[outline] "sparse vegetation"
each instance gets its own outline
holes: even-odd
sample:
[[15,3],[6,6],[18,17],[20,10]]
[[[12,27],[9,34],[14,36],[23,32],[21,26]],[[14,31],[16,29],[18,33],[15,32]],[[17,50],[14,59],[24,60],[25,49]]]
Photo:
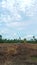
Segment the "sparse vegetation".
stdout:
[[32,56],[31,59],[33,61],[37,61],[37,56]]
[[37,40],[34,35],[33,38],[29,40],[28,41],[25,37],[23,40],[19,37],[19,39],[13,39],[15,40],[11,39],[2,39],[2,35],[0,35],[0,43],[37,43]]

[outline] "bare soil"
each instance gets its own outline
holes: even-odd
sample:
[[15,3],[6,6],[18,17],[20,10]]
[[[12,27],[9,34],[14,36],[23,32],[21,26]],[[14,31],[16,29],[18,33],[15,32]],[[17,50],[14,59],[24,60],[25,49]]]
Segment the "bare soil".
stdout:
[[15,44],[4,43],[0,43],[0,65],[37,65],[37,44],[29,44],[27,43],[17,44],[13,43]]

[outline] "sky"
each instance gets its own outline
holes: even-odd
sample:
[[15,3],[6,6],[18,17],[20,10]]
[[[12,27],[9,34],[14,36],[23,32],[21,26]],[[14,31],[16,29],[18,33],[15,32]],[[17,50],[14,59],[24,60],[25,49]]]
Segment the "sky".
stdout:
[[21,37],[22,39],[25,38],[29,38],[33,36],[36,36],[37,38],[37,0],[0,0],[0,34],[1,36],[2,34],[3,38],[12,39],[16,38],[14,39]]

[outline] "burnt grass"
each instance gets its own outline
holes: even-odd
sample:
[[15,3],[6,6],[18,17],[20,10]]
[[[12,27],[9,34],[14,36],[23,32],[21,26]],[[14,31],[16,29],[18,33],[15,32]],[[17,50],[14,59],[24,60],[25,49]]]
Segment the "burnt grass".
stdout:
[[3,43],[1,44],[0,45],[0,65],[37,65],[37,44],[30,44],[26,43],[18,44],[11,44],[7,43],[9,44]]

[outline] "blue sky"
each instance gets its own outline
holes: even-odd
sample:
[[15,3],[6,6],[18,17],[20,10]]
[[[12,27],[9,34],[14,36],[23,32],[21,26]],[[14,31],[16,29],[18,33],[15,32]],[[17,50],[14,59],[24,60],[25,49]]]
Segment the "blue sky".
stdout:
[[21,37],[22,38],[26,38],[24,37],[29,38],[33,36],[33,35],[37,37],[37,0],[0,0],[0,33],[3,37],[4,38],[12,39]]

